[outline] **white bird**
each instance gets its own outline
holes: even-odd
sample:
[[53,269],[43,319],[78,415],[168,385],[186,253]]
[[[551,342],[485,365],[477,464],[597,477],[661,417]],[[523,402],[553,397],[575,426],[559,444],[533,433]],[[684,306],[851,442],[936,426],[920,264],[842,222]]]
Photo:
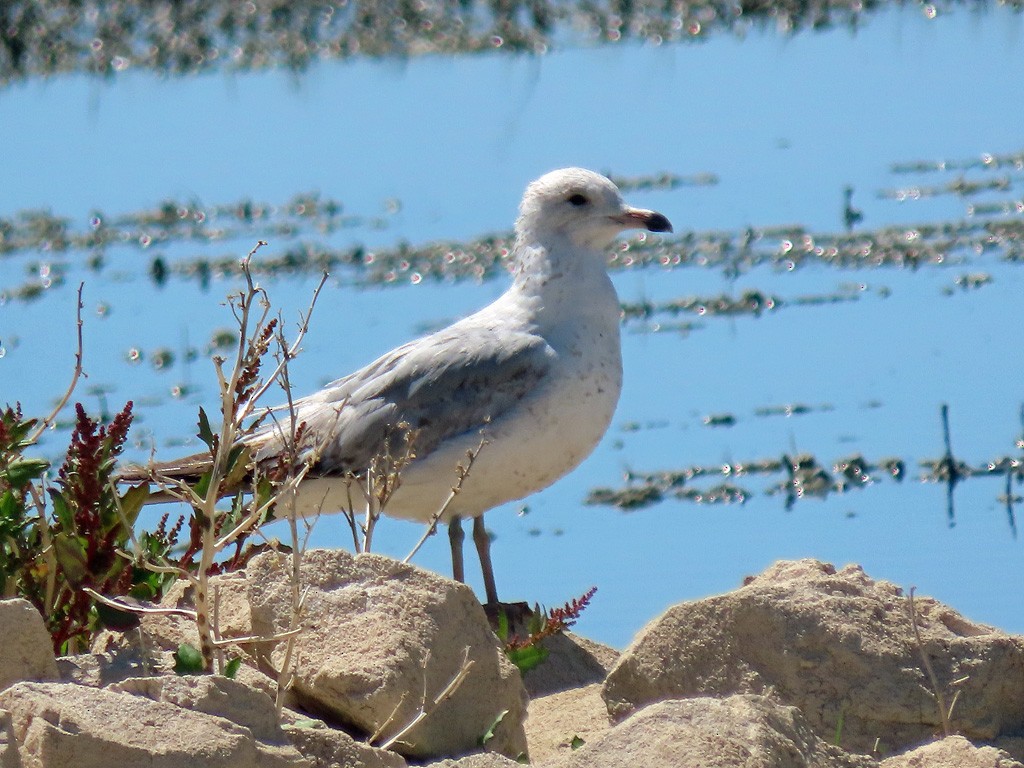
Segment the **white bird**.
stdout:
[[[542,490],[578,466],[595,448],[609,426],[621,392],[620,304],[606,269],[608,250],[616,235],[629,228],[671,233],[671,222],[660,213],[626,206],[616,186],[604,176],[577,167],[550,172],[528,185],[520,207],[513,253],[514,277],[511,287],[492,304],[444,329],[394,349],[363,368],[294,403],[298,423],[306,423],[301,459],[311,459],[312,467],[297,488],[297,512],[304,516],[341,511],[350,504],[352,478],[363,481],[372,458],[395,436],[399,423],[414,431],[414,458],[401,472],[401,483],[382,511],[390,517],[430,521],[451,493],[457,466],[485,440],[462,487],[439,522],[448,523],[455,579],[463,581],[461,518],[474,518],[473,536],[480,559],[488,604],[498,602],[483,515],[487,510]],[[210,465],[208,453],[123,474],[121,480],[196,476]],[[286,448],[280,427],[270,423],[244,438],[258,464],[276,463]]]

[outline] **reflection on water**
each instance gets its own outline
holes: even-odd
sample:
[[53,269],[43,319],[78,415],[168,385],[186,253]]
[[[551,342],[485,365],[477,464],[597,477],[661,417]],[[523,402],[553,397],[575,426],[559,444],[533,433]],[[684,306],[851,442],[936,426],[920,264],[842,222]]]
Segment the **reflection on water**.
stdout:
[[[660,0],[576,3],[559,0],[488,0],[473,2],[394,2],[326,4],[307,0],[259,0],[242,4],[223,0],[193,4],[49,0],[45,2],[0,5],[0,83],[33,76],[80,71],[112,77],[136,67],[172,74],[185,74],[218,69],[243,70],[282,66],[298,72],[319,61],[360,56],[384,57],[490,51],[546,53],[554,43],[617,43],[639,39],[653,45],[700,39],[723,31],[743,36],[756,26],[786,34],[808,29],[819,31],[841,26],[856,30],[863,17],[887,4],[873,0],[815,0],[797,3],[786,0],[678,0],[668,5]],[[978,2],[962,3],[924,3],[922,13],[929,21],[959,4],[978,9]],[[1019,0],[999,4],[1020,10]]]
[[[1004,42],[1018,15],[966,17],[955,3],[926,23],[918,9],[876,15],[870,29],[778,38],[774,33],[712,38],[703,46],[608,46],[545,57],[420,58],[396,70],[355,64],[315,67],[291,89],[274,90],[270,74],[161,81],[136,72],[99,87],[85,78],[55,79],[43,90],[17,85],[0,94],[5,167],[27,183],[49,178],[53,201],[3,185],[0,218],[0,396],[41,413],[61,391],[73,366],[75,289],[85,281],[85,379],[76,396],[106,417],[130,398],[137,404],[131,459],[198,451],[195,411],[216,409],[210,359],[235,343],[223,297],[236,288],[237,260],[263,239],[255,266],[287,323],[294,323],[324,268],[332,275],[295,368],[296,390],[307,392],[406,340],[485,304],[503,289],[513,207],[526,180],[554,166],[579,162],[613,174],[635,203],[671,214],[680,235],[627,239],[609,260],[623,306],[626,383],[614,430],[580,471],[524,504],[491,515],[497,571],[517,574],[508,594],[556,605],[593,583],[601,589],[580,631],[620,645],[670,601],[727,589],[781,556],[861,562],[870,573],[936,594],[977,619],[1023,629],[1024,598],[992,587],[1024,574],[1015,524],[1021,480],[1020,367],[1014,339],[1021,296],[1024,180],[1019,129],[1019,83],[992,78],[1020,51]],[[383,549],[403,556],[422,531],[394,522],[377,535]],[[588,28],[626,38],[644,29],[635,17]],[[314,533],[317,545],[345,546],[339,527],[324,519]],[[235,122],[176,118],[196,107],[244,116]],[[446,573],[444,543],[422,550],[420,564]],[[49,456],[67,446],[66,423],[39,448]],[[923,76],[952,84],[943,98],[920,93]],[[67,153],[42,139],[52,135],[74,148],[84,135],[98,146]],[[67,106],[88,88],[96,89],[94,112]],[[703,35],[731,16],[685,19]],[[138,143],[140,155],[117,154],[104,144]],[[109,67],[107,37],[95,67]]]

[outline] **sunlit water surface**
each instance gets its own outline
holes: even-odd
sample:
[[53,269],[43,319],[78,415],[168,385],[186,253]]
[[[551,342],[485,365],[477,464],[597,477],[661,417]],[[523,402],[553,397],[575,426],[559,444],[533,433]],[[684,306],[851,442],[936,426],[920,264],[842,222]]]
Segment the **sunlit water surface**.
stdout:
[[[719,184],[629,195],[631,202],[663,211],[681,232],[797,224],[825,233],[842,229],[843,186],[851,185],[866,228],[965,218],[969,201],[954,194],[901,203],[875,196],[880,189],[949,182],[959,174],[894,175],[891,163],[1013,152],[1024,147],[1021,18],[1011,13],[957,11],[931,21],[911,9],[882,13],[862,28],[783,37],[766,31],[689,46],[593,48],[532,57],[484,56],[322,65],[305,74],[206,75],[167,80],[132,72],[109,83],[73,76],[0,91],[0,216],[40,206],[84,224],[95,208],[114,214],[155,206],[168,197],[223,203],[245,198],[280,204],[302,189],[342,200],[348,213],[385,220],[385,228],[356,227],[328,237],[333,246],[359,242],[371,248],[473,237],[510,228],[524,184],[553,167],[581,165],[625,175],[714,173]],[[624,331],[625,388],[612,431],[582,468],[540,494],[487,515],[502,596],[558,605],[597,584],[599,592],[577,629],[596,639],[622,647],[644,623],[672,603],[731,589],[778,558],[806,557],[863,564],[868,573],[946,600],[975,620],[1024,631],[1024,557],[1006,509],[1003,478],[970,479],[955,488],[955,525],[949,525],[945,485],[921,484],[918,462],[944,453],[940,405],[948,402],[954,452],[970,464],[1020,452],[1021,365],[1017,339],[1024,280],[1019,267],[979,255],[969,263],[912,270],[759,267],[737,276],[698,267],[617,271],[614,280],[624,302],[756,290],[786,298],[852,291],[857,300],[781,309],[761,316],[687,316],[689,332],[632,322]],[[86,255],[24,254],[0,260],[0,287],[10,288],[56,261],[68,261],[66,280],[33,302],[10,301],[0,309],[0,398],[41,414],[62,391],[73,367],[75,287],[84,279],[86,371],[78,396],[94,411],[138,403],[131,459],[193,451],[196,405],[215,411],[212,366],[205,357],[187,363],[180,351],[206,345],[215,329],[232,326],[222,299],[237,283],[171,280],[161,289],[147,278],[152,251],[113,248],[99,273],[85,269]],[[355,288],[351,274],[337,273],[328,283],[292,378],[304,393],[429,328],[469,312],[501,293],[504,279]],[[880,476],[870,487],[792,503],[765,490],[781,477],[734,480],[752,491],[743,505],[669,500],[630,513],[582,503],[592,487],[622,487],[624,474],[744,462],[811,452],[824,465],[858,452],[873,462],[894,455],[907,463],[902,483]],[[319,277],[311,275],[262,279],[284,317],[298,320]],[[378,551],[403,557],[422,531],[412,524],[388,522],[377,532]],[[209,245],[177,244],[162,250],[165,257],[246,253],[254,241],[245,239]],[[339,518],[326,518],[315,528],[314,545],[346,546],[351,539]],[[437,536],[415,561],[446,574],[449,568],[446,536]],[[956,289],[955,278],[979,270],[993,279],[975,290]],[[803,415],[758,415],[758,408],[810,405]],[[165,348],[177,354],[172,364],[154,370],[151,351]],[[1021,169],[1010,169],[1007,199],[1022,197]],[[705,416],[734,416],[734,426],[704,426]],[[290,243],[268,234],[268,254]],[[139,364],[125,361],[131,348],[146,353]],[[56,436],[44,445],[51,456],[62,447]],[[707,488],[722,479],[698,478],[692,485]]]

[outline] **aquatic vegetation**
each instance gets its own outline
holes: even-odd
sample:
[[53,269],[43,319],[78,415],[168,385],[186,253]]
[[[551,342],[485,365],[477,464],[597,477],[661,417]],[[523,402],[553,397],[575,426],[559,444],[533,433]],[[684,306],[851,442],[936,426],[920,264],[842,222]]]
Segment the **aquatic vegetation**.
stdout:
[[[585,504],[613,506],[625,512],[636,511],[672,499],[702,504],[742,504],[756,495],[781,497],[787,510],[803,499],[821,499],[870,487],[885,480],[901,482],[908,477],[907,461],[901,457],[891,456],[872,461],[857,453],[826,462],[807,452],[714,465],[694,465],[676,469],[640,472],[630,470],[624,473],[622,486],[592,488],[585,500]],[[1011,534],[1016,535],[1015,507],[1022,499],[1012,491],[1013,483],[1024,484],[1024,455],[1004,455],[974,465],[955,457],[952,448],[947,405],[940,408],[945,453],[938,458],[925,458],[917,461],[923,471],[918,477],[919,482],[944,484],[947,488],[947,515],[950,525],[955,525],[954,490],[959,483],[972,478],[1005,477],[1005,491],[996,499],[1005,507]],[[734,481],[740,478],[751,480],[758,477],[779,478],[756,489],[739,485]],[[780,408],[758,409],[757,415],[779,415]],[[816,409],[795,407],[790,413],[808,413]],[[707,486],[693,482],[701,480],[718,480]],[[1024,450],[1024,439],[1018,439],[1015,448]],[[730,415],[720,418],[736,420]]]
[[[0,85],[33,76],[82,71],[111,78],[127,70],[140,68],[167,74],[180,74],[219,69],[244,70],[279,67],[299,72],[319,61],[357,57],[403,57],[434,53],[522,52],[543,53],[553,47],[641,40],[656,45],[725,33],[741,36],[754,26],[770,27],[783,34],[843,26],[856,28],[864,17],[889,4],[859,0],[817,0],[805,4],[783,0],[684,0],[668,4],[654,0],[573,3],[562,0],[489,0],[485,2],[361,2],[319,3],[306,0],[257,0],[242,4],[228,2],[182,3],[159,0],[131,3],[120,0],[89,0],[85,2],[16,0],[0,5]],[[999,3],[1019,11],[1020,0]],[[937,7],[928,4],[925,12],[934,15]]]

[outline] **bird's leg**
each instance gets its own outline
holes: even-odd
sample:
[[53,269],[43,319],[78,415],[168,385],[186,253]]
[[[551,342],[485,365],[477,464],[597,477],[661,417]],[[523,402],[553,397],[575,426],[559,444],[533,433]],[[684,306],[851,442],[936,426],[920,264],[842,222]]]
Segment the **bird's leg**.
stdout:
[[473,538],[479,558],[481,566],[487,602],[489,604],[498,605],[498,600],[490,553],[490,538],[485,528],[483,514],[474,519],[473,530]]
[[461,583],[465,582],[463,554],[463,543],[465,535],[461,524],[461,520],[459,516],[454,516],[449,520],[448,529],[452,560],[453,579]]

